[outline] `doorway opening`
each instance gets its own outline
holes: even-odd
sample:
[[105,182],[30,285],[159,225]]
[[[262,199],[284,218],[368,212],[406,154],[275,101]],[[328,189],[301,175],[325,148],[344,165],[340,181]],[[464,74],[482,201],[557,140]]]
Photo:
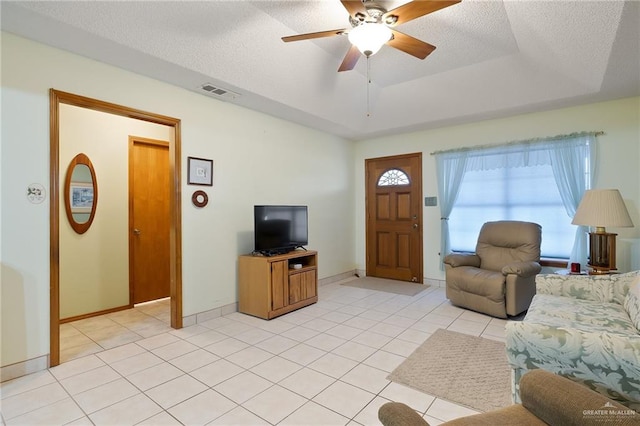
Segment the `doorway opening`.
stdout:
[[60,198],[60,105],[65,104],[170,127],[173,132],[173,140],[169,145],[169,180],[170,184],[169,201],[169,249],[170,327],[175,328],[182,328],[182,286],[181,255],[181,206],[180,202],[181,174],[181,121],[177,119],[56,90],[51,88],[50,93],[50,261],[50,352],[49,367],[60,364]]

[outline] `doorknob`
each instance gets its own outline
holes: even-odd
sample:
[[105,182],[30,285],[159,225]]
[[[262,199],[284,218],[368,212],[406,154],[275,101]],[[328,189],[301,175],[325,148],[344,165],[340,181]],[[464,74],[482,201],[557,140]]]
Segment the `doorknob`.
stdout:
[[133,232],[135,235],[140,235],[141,231],[138,229],[134,229]]
[[413,228],[417,229],[419,225],[416,223],[414,223],[413,226]]

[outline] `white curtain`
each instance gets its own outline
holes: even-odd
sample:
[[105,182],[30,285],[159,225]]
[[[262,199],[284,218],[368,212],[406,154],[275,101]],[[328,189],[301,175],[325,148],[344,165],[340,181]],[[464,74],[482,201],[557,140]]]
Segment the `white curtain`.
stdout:
[[459,190],[467,165],[467,152],[456,152],[454,153],[444,153],[436,156],[436,166],[438,189],[438,193],[440,200],[441,221],[440,264],[440,270],[444,269],[443,259],[450,251],[450,245],[448,219],[456,200]]
[[[596,157],[596,135],[590,134],[569,139],[565,143],[559,144],[549,151],[553,173],[566,211],[569,217],[573,218],[580,202],[586,190],[591,188],[594,180]],[[587,239],[588,227],[578,225],[570,258],[570,262],[577,262],[583,265],[587,265]],[[585,158],[590,159],[585,162]]]
[[[592,132],[584,133],[565,135],[548,138],[513,142],[505,144],[474,147],[435,152],[438,187],[441,208],[441,233],[440,256],[441,262],[450,250],[448,219],[454,206],[464,174],[468,171],[488,170],[513,167],[523,167],[545,165],[551,165],[566,212],[572,218],[586,189],[591,189],[595,168],[596,136],[601,133]],[[587,228],[578,226],[571,254],[571,260],[586,265],[587,249],[586,238]],[[441,263],[441,269],[445,267]]]

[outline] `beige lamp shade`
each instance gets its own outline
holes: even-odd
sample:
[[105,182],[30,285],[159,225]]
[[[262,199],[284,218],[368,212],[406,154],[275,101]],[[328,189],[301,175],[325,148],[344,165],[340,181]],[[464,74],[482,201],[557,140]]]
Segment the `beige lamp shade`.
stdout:
[[[590,226],[599,228],[612,227],[634,227],[633,223],[630,217],[620,193],[617,189],[594,189],[586,191],[580,203],[571,224],[577,225]],[[604,232],[604,228],[600,231]]]

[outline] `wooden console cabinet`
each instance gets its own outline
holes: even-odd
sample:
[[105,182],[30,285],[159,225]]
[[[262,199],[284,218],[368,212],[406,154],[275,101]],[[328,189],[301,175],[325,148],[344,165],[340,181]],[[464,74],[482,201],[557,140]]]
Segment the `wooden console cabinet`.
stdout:
[[[239,257],[238,273],[239,289],[239,303],[238,310],[243,313],[266,319],[271,319],[300,308],[317,302],[317,251],[310,251],[297,250],[283,255],[272,256],[250,255],[243,255]],[[295,264],[303,265],[298,269],[293,269]]]

